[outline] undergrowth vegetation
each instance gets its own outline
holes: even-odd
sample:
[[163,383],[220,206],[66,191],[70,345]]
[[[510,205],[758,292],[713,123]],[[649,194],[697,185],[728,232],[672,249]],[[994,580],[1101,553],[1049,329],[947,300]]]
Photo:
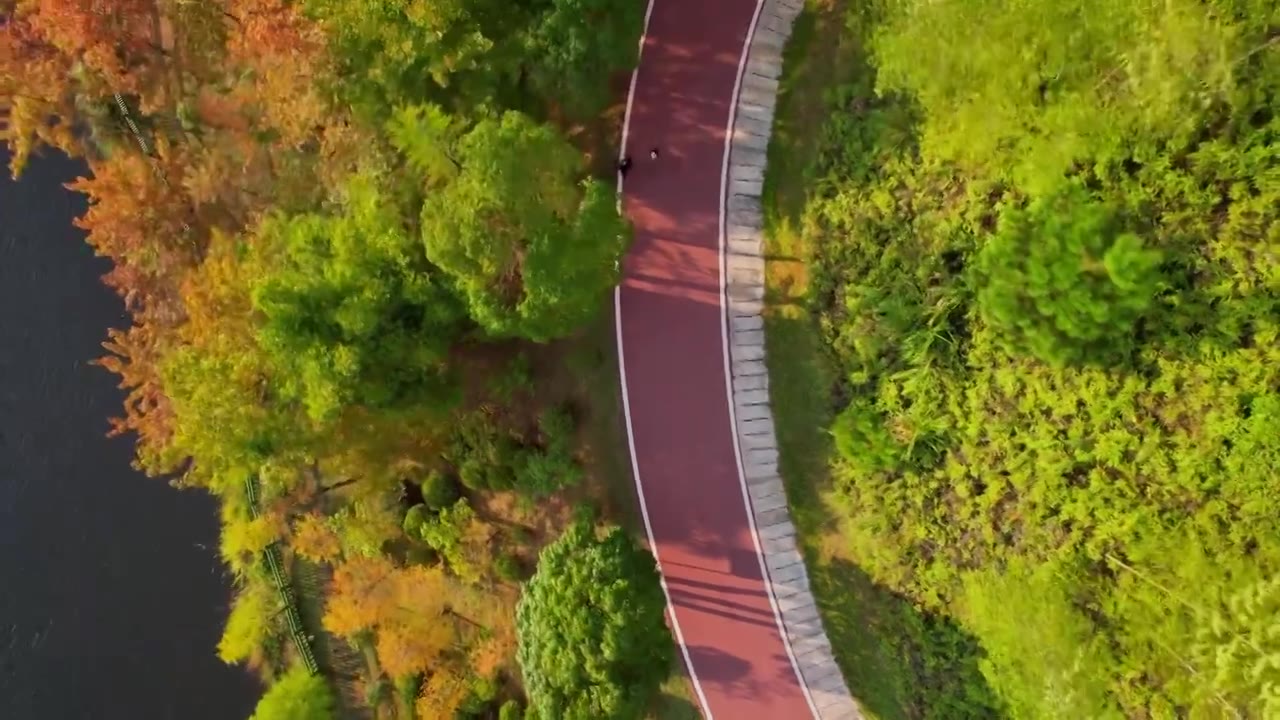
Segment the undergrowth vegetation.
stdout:
[[[1280,299],[1280,6],[1266,0],[1105,1],[881,0],[839,4],[840,40],[851,57],[822,100],[827,115],[806,167],[803,209],[786,208],[789,189],[772,180],[774,233],[795,233],[808,271],[803,299],[829,373],[830,497],[846,554],[880,591],[903,599],[917,618],[903,692],[877,710],[890,717],[1270,717],[1278,714],[1274,578],[1280,565]],[[822,597],[829,617],[851,598]]]

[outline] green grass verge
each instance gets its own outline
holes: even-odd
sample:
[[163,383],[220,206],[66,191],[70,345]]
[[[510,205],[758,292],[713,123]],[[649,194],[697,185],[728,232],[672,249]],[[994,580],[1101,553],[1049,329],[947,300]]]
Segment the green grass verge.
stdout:
[[920,677],[929,673],[918,666],[925,655],[917,643],[933,619],[919,613],[911,604],[874,583],[861,569],[841,534],[841,519],[831,494],[831,440],[826,430],[832,419],[836,374],[808,308],[808,238],[803,230],[807,183],[806,171],[820,150],[822,129],[829,112],[826,90],[856,78],[866,68],[853,34],[844,30],[852,0],[811,0],[795,26],[786,54],[765,184],[767,307],[765,316],[772,404],[780,453],[780,467],[814,592],[839,664],[850,687],[869,717],[892,720],[922,717]]

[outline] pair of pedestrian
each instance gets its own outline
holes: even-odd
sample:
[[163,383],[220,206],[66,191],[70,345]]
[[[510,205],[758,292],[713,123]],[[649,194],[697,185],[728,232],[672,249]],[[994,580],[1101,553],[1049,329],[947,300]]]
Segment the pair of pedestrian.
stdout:
[[[632,166],[632,160],[630,155],[624,155],[620,161],[618,162],[617,169],[623,178],[625,178]],[[655,161],[659,156],[659,148],[653,147],[650,151],[650,158]]]

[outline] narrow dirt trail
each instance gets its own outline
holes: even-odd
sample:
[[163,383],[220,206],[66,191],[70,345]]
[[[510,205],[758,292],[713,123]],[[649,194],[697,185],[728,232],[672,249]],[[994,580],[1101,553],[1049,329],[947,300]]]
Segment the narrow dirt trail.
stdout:
[[[678,637],[691,668],[704,715],[725,720],[785,720],[814,717],[785,644],[764,581],[734,447],[726,370],[719,225],[726,131],[743,49],[756,8],[755,0],[655,0],[632,97],[626,145],[635,162],[624,184],[623,205],[636,230],[618,296],[618,331],[633,461],[653,548],[662,568]],[[657,161],[648,156],[653,146],[661,149]]]

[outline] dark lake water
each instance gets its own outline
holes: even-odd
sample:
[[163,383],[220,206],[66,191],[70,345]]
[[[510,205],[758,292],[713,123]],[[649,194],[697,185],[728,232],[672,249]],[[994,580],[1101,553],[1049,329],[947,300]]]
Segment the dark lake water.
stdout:
[[61,186],[83,172],[83,165],[57,155],[33,159],[19,184],[8,179],[8,155],[0,151],[0,410],[0,717],[4,720],[244,720],[260,692],[244,670],[223,666],[213,654],[230,601],[228,583],[217,559],[215,507],[211,499],[194,491],[180,492],[131,470],[132,440],[105,437],[108,417],[119,413],[122,399],[113,376],[88,362],[99,356],[106,329],[126,324],[120,301],[98,281],[107,264],[94,256],[70,221],[84,210],[84,199]]

